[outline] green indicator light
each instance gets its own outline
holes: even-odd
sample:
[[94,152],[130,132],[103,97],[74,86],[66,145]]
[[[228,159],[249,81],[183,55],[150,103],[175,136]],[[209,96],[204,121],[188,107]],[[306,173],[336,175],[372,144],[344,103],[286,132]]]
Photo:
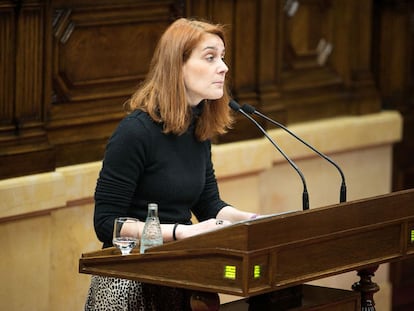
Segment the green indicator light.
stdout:
[[255,265],[254,268],[254,278],[260,278],[261,274],[261,269],[260,265]]
[[234,266],[226,265],[224,269],[224,278],[229,279],[235,280],[236,278],[236,270],[237,272],[236,266]]
[[411,231],[411,243],[414,243],[414,229],[412,230]]

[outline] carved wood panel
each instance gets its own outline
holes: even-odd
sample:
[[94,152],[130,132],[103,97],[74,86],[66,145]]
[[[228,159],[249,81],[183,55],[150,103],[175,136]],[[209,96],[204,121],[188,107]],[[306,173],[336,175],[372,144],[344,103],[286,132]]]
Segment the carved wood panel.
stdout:
[[[228,74],[232,93],[240,102],[248,102],[276,119],[287,124],[291,123],[340,115],[376,112],[380,110],[380,101],[371,70],[371,34],[372,2],[351,0],[271,0],[249,1],[232,0],[212,1],[195,1],[187,0],[187,15],[205,17],[214,21],[230,26],[226,57],[230,70]],[[257,137],[261,135],[259,131],[252,131],[252,125],[241,116],[237,116],[237,127],[224,137],[219,138],[221,142]]]
[[[0,39],[1,53],[0,72],[1,76],[0,89],[0,177],[14,176],[19,168],[24,167],[24,172],[33,173],[54,169],[55,165],[53,147],[49,144],[44,126],[45,117],[43,104],[45,95],[44,89],[46,72],[45,67],[45,57],[48,43],[45,41],[46,31],[44,24],[47,12],[47,5],[39,1],[32,1],[23,3],[12,1],[0,1]],[[29,161],[28,156],[33,162]]]
[[0,75],[2,78],[0,81],[0,93],[3,94],[0,98],[0,123],[2,132],[13,130],[12,124],[14,115],[13,110],[14,95],[13,88],[14,75],[15,75],[13,63],[14,63],[16,31],[15,22],[14,6],[9,4],[8,6],[3,4],[3,6],[0,10],[0,44],[1,48],[0,52],[1,57],[0,62]]
[[[101,159],[107,139],[124,113],[122,107],[124,101],[133,93],[140,81],[144,78],[156,44],[161,34],[177,15],[177,3],[173,1],[123,1],[98,3],[90,1],[69,6],[58,3],[53,6],[53,37],[52,70],[53,98],[49,106],[48,127],[49,137],[57,151],[57,165],[66,165],[75,162],[81,157],[83,162]],[[88,153],[78,154],[86,147]]]
[[141,6],[131,7],[132,6],[121,7],[116,10],[112,7],[98,7],[94,6],[85,8],[55,9],[53,56],[53,70],[54,90],[57,96],[52,104],[59,104],[67,102],[73,103],[129,95],[136,85],[145,75],[156,43],[161,33],[171,21],[168,9],[152,11]]
[[[282,123],[290,123],[347,114],[366,113],[380,110],[378,96],[371,74],[371,43],[372,0],[117,0],[92,0],[8,1],[0,0],[0,38],[7,62],[0,64],[0,70],[6,78],[0,84],[0,140],[2,147],[0,158],[2,167],[7,167],[8,154],[21,154],[22,166],[6,174],[2,170],[0,177],[30,173],[36,170],[49,170],[55,167],[102,159],[106,141],[123,115],[122,105],[145,75],[158,38],[171,21],[180,16],[203,18],[226,25],[228,29],[226,60],[230,68],[228,76],[233,96],[242,103],[248,102]],[[252,124],[240,117],[235,130],[216,141],[218,143],[258,137],[261,133],[252,129]],[[38,169],[30,162],[34,151],[42,155],[43,164]],[[7,143],[11,149],[3,151]]]
[[[310,115],[312,119],[331,117],[337,115],[374,112],[380,109],[379,100],[370,69],[370,35],[371,28],[369,22],[371,20],[370,1],[355,1],[333,0],[304,0],[300,1],[285,1],[283,19],[282,42],[283,48],[281,57],[283,66],[281,67],[279,89],[282,95],[279,100],[286,111],[286,123],[305,121]],[[265,108],[272,112],[272,104]]]

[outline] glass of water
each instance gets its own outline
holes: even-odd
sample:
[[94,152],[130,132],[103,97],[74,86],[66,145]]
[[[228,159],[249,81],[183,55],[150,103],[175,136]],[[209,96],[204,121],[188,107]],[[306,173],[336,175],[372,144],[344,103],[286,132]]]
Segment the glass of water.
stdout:
[[122,255],[126,255],[130,253],[133,248],[137,246],[138,240],[136,236],[131,233],[131,224],[133,228],[133,225],[137,223],[139,219],[128,217],[121,217],[115,219],[114,225],[113,238],[113,245],[121,250]]

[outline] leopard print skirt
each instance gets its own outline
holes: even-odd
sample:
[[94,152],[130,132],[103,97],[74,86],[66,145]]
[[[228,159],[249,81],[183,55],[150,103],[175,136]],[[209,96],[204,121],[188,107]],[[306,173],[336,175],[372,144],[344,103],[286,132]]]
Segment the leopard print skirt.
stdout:
[[91,283],[88,294],[84,311],[184,311],[191,310],[190,303],[191,292],[183,289],[174,288],[156,285],[146,284],[129,280],[110,277],[98,276],[93,275],[91,279]]

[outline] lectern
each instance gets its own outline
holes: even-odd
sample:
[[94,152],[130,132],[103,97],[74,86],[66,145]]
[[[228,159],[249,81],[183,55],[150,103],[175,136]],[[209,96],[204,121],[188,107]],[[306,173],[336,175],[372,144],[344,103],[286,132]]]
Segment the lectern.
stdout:
[[366,309],[375,310],[372,296],[379,289],[370,279],[379,264],[414,256],[414,189],[412,189],[355,201],[342,203],[330,206],[282,214],[239,223],[215,231],[174,242],[150,249],[146,254],[133,253],[123,257],[112,248],[81,255],[79,269],[81,273],[118,277],[150,283],[190,289],[203,292],[230,294],[254,300],[258,297],[297,287],[306,282],[354,270],[358,271],[361,280],[353,285],[354,289],[361,292],[361,305]]

